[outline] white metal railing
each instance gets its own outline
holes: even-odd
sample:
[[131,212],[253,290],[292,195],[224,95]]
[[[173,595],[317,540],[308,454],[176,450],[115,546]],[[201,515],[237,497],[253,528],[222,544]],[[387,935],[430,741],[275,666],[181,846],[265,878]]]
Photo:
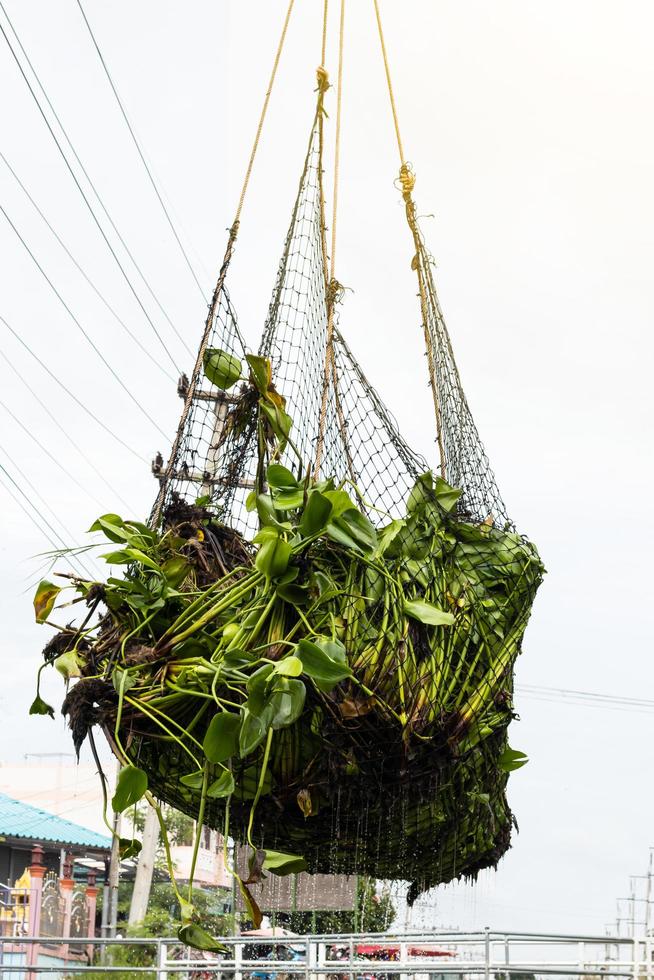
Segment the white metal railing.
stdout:
[[[229,937],[219,940],[227,947],[224,954],[201,953],[183,946],[174,938],[100,939],[91,947],[88,939],[30,937],[0,938],[0,980],[38,980],[38,975],[70,978],[84,974],[147,974],[155,980],[207,980],[213,976],[222,980],[313,980],[330,976],[337,980],[372,980],[392,976],[398,980],[435,980],[455,976],[468,980],[536,980],[540,977],[625,977],[634,980],[654,980],[653,959],[654,941],[653,937],[579,936],[494,931],[488,929],[478,933],[440,932],[292,936],[271,938]],[[151,965],[132,965],[131,960],[140,961],[146,951],[152,958]],[[121,951],[118,963],[115,951]]]

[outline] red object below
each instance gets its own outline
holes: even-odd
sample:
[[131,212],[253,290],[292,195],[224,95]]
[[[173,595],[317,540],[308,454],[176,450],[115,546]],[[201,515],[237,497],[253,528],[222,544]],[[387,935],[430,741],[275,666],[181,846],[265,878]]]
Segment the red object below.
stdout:
[[[367,956],[383,955],[385,959],[394,960],[399,959],[400,951],[400,945],[357,945],[355,950],[358,955]],[[441,949],[437,947],[421,946],[407,946],[407,952],[409,956],[452,957],[455,953]]]

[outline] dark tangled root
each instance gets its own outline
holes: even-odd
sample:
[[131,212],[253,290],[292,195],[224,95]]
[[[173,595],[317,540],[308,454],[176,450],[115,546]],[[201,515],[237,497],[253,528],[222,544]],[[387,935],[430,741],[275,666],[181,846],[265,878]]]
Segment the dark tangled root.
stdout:
[[67,719],[78,759],[80,749],[89,732],[94,725],[102,725],[115,709],[117,702],[117,695],[112,685],[103,680],[95,678],[82,678],[70,689],[62,705],[62,713]]

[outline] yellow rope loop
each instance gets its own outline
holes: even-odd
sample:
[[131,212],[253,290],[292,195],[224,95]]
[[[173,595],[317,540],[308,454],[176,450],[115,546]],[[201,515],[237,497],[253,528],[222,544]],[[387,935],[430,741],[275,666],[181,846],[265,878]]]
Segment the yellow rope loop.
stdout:
[[322,94],[324,94],[330,86],[329,77],[328,72],[325,67],[321,65],[316,69],[317,83],[317,91]]
[[412,192],[415,186],[416,180],[416,174],[411,170],[411,165],[407,163],[403,163],[399,172],[399,181],[404,200],[408,203],[411,197]]
[[327,118],[327,113],[324,107],[324,100],[325,94],[331,86],[330,85],[328,71],[321,65],[316,69],[318,98],[317,110],[319,116],[323,115]]
[[343,301],[345,293],[345,287],[340,284],[334,277],[329,282],[326,288],[326,304],[328,309],[333,307],[336,303],[340,303]]

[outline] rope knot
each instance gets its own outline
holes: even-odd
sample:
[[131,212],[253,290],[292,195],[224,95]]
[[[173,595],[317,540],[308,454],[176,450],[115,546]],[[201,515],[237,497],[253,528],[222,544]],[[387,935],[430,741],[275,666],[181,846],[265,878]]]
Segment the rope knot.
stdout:
[[330,86],[328,72],[324,66],[320,66],[316,69],[317,85],[317,91],[323,96]]
[[410,198],[416,182],[416,176],[409,163],[403,163],[400,169],[399,176],[399,181],[404,199],[408,202]]
[[335,278],[332,278],[327,285],[326,290],[326,301],[328,308],[333,307],[334,304],[342,302],[345,294],[345,287],[340,284]]

